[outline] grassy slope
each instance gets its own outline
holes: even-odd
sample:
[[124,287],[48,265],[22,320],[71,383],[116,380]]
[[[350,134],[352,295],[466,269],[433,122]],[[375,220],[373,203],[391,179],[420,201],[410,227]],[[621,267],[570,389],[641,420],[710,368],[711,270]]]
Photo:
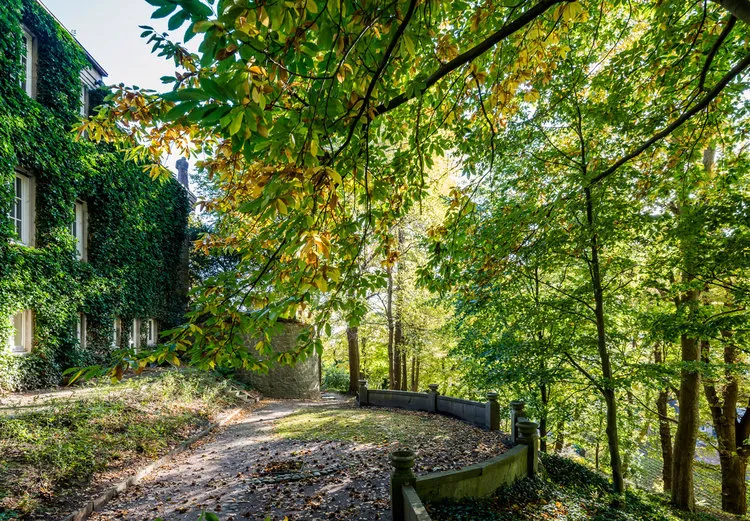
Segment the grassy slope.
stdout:
[[0,416],[0,521],[17,518],[23,519],[33,513],[36,518],[45,517],[44,511],[103,475],[115,480],[118,472],[156,458],[203,427],[222,410],[238,403],[227,384],[206,373],[163,371],[150,376],[130,379],[114,385],[104,384],[84,397],[71,400],[52,400],[36,411],[14,417]]
[[624,507],[617,509],[612,507],[612,497],[608,480],[582,465],[561,457],[543,455],[543,463],[548,474],[546,479],[525,480],[498,491],[494,497],[484,500],[474,500],[434,505],[428,505],[428,510],[435,521],[504,521],[527,520],[584,521],[714,521],[727,518],[704,513],[690,514],[671,509],[664,496],[637,491],[628,491]]

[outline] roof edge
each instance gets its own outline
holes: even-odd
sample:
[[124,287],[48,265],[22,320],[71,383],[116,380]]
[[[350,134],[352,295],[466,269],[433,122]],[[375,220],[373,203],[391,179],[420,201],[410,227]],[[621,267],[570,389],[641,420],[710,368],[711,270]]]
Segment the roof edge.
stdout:
[[108,73],[82,44],[76,37],[42,1],[43,0],[35,0],[58,24],[62,28],[68,33],[83,51],[90,63],[96,71],[104,77],[108,77]]

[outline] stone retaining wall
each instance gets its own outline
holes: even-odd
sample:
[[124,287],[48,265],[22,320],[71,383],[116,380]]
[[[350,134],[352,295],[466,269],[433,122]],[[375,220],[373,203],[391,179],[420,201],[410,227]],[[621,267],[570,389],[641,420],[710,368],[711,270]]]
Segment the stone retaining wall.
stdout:
[[488,393],[488,402],[478,402],[438,395],[438,385],[432,384],[429,391],[425,393],[391,390],[369,390],[365,380],[361,380],[357,399],[360,406],[374,406],[396,408],[429,412],[454,417],[489,430],[499,430],[499,406],[496,393]]
[[[417,477],[413,471],[415,456],[414,452],[407,449],[399,450],[391,454],[391,463],[394,469],[391,474],[391,500],[393,521],[432,521],[421,501],[433,502],[476,497],[488,497],[494,494],[497,489],[538,473],[539,443],[538,424],[526,420],[522,402],[514,402],[512,417],[513,432],[517,434],[518,444],[505,453],[481,463],[450,471],[432,473]],[[477,403],[464,400],[449,399],[444,402],[462,406],[471,407],[469,415],[474,413]],[[365,401],[369,398],[366,385],[359,390]]]

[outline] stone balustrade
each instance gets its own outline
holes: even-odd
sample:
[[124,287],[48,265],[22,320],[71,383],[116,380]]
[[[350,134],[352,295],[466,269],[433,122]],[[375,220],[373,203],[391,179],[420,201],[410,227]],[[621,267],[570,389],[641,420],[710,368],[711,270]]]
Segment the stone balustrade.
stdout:
[[[523,401],[511,402],[511,425],[515,439],[514,446],[505,453],[480,463],[455,470],[416,476],[413,470],[416,456],[414,452],[408,449],[398,450],[391,454],[391,504],[393,521],[432,521],[422,501],[435,502],[450,499],[460,499],[472,497],[489,497],[499,488],[538,474],[539,448],[538,424],[527,419]],[[487,425],[499,424],[499,408],[496,394],[492,397],[488,396],[485,420]],[[436,410],[431,412],[440,413],[440,402],[437,395],[437,386],[430,386],[430,393],[407,393],[411,395],[427,395],[435,400]],[[360,406],[369,405],[369,395],[365,382],[360,382]],[[408,410],[418,403],[431,403],[423,397],[418,399],[412,396],[412,400],[403,402]],[[465,413],[458,409],[459,413],[468,415],[467,421],[474,423],[476,417],[474,411]],[[392,407],[400,401],[391,399],[387,406]],[[399,391],[387,391],[391,393],[404,393]],[[401,394],[392,394],[388,396],[404,396]],[[450,414],[455,415],[456,408]]]

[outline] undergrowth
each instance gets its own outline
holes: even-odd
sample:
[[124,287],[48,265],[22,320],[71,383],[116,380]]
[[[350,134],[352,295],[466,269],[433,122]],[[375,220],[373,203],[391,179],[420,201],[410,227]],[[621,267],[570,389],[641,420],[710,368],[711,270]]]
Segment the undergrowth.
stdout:
[[119,470],[143,461],[157,458],[207,424],[214,415],[237,402],[228,383],[209,374],[195,371],[163,371],[149,376],[129,379],[118,384],[100,384],[86,390],[82,398],[41,402],[33,411],[15,416],[0,415],[0,520],[17,518],[21,519],[33,512],[38,513],[65,493],[87,485],[99,473]]
[[466,500],[426,505],[433,521],[534,521],[541,520],[574,521],[716,521],[722,518],[705,513],[692,514],[672,509],[664,496],[633,490],[627,490],[622,507],[614,507],[615,499],[611,492],[611,484],[605,477],[572,460],[558,456],[542,454],[542,462],[547,475],[543,478],[524,479],[500,490],[491,498]]

